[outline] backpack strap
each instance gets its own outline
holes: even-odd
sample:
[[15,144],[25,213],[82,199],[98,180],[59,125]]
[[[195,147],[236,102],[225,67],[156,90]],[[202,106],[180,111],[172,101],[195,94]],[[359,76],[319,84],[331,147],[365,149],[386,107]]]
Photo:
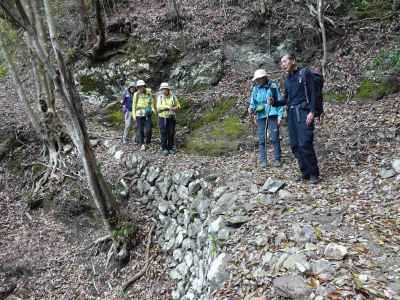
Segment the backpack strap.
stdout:
[[301,68],[299,72],[300,72],[300,76],[301,80],[304,80],[305,95],[307,103],[308,103],[309,105],[310,101],[308,97],[308,92],[306,78],[305,79],[306,68]]

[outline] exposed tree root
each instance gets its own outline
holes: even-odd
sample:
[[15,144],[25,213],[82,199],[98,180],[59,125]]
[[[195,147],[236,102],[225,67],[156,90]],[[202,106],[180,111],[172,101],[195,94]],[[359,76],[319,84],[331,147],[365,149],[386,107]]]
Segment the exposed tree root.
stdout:
[[147,246],[145,255],[145,263],[142,269],[131,278],[127,281],[124,284],[122,288],[123,288],[123,291],[126,291],[126,289],[143,275],[147,270],[149,264],[150,258],[150,253],[151,239],[153,231],[155,227],[155,224],[153,224],[149,232],[148,237]]

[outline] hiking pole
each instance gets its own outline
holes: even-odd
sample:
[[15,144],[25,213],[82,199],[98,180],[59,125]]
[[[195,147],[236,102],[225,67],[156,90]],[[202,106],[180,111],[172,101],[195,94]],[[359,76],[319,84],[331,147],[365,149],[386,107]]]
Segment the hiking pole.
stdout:
[[266,116],[266,120],[265,133],[264,131],[265,137],[265,161],[267,161],[268,147],[268,135],[269,119],[269,115],[271,107],[271,106],[268,102],[268,98],[267,100],[267,107],[268,105]]
[[256,131],[255,116],[252,114],[249,115],[249,120],[252,131],[253,145],[253,152],[252,163],[257,169],[257,160],[258,162],[257,155],[257,150],[256,135]]

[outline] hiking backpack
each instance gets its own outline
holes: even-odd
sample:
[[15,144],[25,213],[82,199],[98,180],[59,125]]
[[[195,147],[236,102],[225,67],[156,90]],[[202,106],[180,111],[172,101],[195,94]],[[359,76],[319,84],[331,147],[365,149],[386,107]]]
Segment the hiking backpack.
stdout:
[[[309,70],[310,73],[312,77],[312,79],[314,83],[314,91],[316,99],[315,108],[315,116],[318,117],[322,115],[324,111],[323,106],[323,89],[324,79],[322,75],[313,71]],[[310,103],[310,100],[308,98],[307,87],[305,78],[305,74],[306,68],[304,68],[300,70],[301,81],[302,80],[304,80],[305,92],[307,103]]]

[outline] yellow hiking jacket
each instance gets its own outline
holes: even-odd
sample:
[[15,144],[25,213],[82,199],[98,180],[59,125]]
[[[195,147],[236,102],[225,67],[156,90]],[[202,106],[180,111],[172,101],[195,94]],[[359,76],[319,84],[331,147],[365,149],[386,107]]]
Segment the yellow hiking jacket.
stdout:
[[158,96],[157,101],[158,116],[164,118],[168,118],[174,116],[175,116],[175,112],[169,110],[172,108],[175,108],[180,109],[181,107],[179,102],[177,98],[173,95],[165,96],[162,94]]
[[153,100],[153,95],[151,89],[147,88],[146,88],[144,93],[139,94],[138,90],[134,93],[133,98],[133,107],[132,112],[133,118],[140,117],[142,117],[146,115],[146,107],[149,111],[150,108],[155,114],[157,111],[156,104]]

